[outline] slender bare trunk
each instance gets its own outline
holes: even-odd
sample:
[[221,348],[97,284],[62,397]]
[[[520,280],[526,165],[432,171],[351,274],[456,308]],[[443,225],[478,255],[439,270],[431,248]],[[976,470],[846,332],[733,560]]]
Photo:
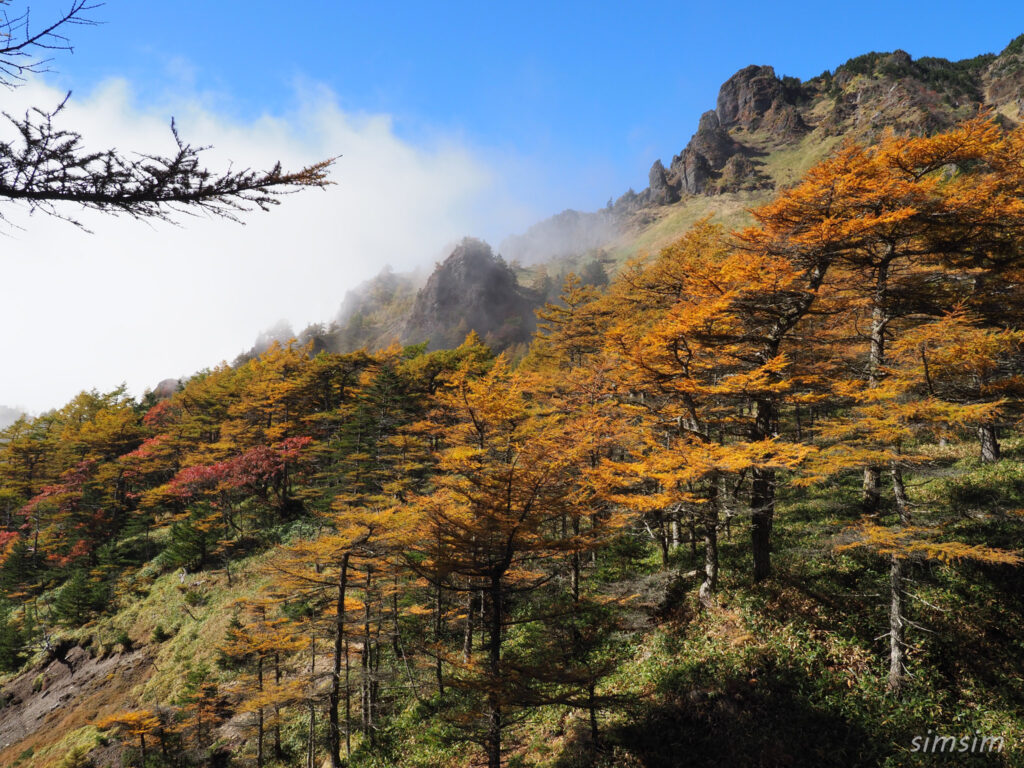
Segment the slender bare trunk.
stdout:
[[[579,603],[581,591],[582,558],[579,550],[574,550],[571,555],[570,562],[571,571],[570,576],[570,585],[571,595],[575,606]],[[581,531],[579,518],[574,518],[572,527],[574,536],[578,541]]]
[[[281,759],[283,755],[281,740],[281,725],[280,707],[275,698],[274,711],[274,755],[276,759]],[[274,668],[275,684],[280,691],[281,676],[280,659],[280,653],[274,652]]]
[[[906,635],[907,615],[906,584],[904,568],[904,559],[897,554],[892,554],[890,558],[890,609],[889,613],[890,633],[890,664],[887,684],[890,692],[897,694],[901,692],[906,680]],[[894,461],[890,469],[900,526],[909,526],[912,520],[901,468]]]
[[[888,282],[890,257],[884,260],[877,268],[875,288],[873,299],[868,368],[868,382],[870,387],[875,387],[880,383],[885,362],[885,345],[887,328],[890,318],[887,312]],[[881,468],[877,466],[867,466],[864,470],[862,489],[862,505],[866,513],[874,513],[879,509],[881,498]]]
[[[260,706],[257,713],[258,727],[257,750],[257,764],[258,768],[262,768],[264,761],[264,708]],[[257,669],[258,691],[262,692],[263,688],[263,656],[261,651],[257,658]]]
[[439,580],[435,588],[434,627],[434,641],[436,646],[435,653],[435,677],[439,696],[443,696],[444,692],[443,671],[443,666],[441,654],[444,630],[442,588]]
[[345,636],[345,603],[347,587],[349,556],[348,551],[342,555],[340,567],[336,605],[337,614],[334,647],[331,688],[329,694],[329,748],[332,768],[341,768],[339,712],[342,658],[345,657],[346,699],[348,687],[347,640]]
[[311,630],[310,637],[310,652],[311,656],[310,671],[310,700],[308,705],[309,709],[309,719],[307,749],[307,768],[316,768],[315,761],[315,730],[316,706],[313,697],[316,685],[316,647],[315,630]]
[[[770,541],[771,531],[775,507],[775,470],[766,468],[755,468],[752,472],[751,499],[752,516],[751,539],[753,558],[753,581],[758,582],[767,579],[771,576]],[[772,436],[774,417],[774,403],[767,399],[759,399],[755,404],[755,439],[760,440],[768,439]]]
[[592,680],[588,685],[588,705],[589,717],[591,740],[593,745],[597,746],[599,742],[599,736],[596,701],[596,685]]
[[345,672],[344,677],[345,681],[344,688],[345,712],[345,731],[346,755],[351,756],[352,709],[351,680],[351,670],[348,640],[346,638],[344,652],[344,666]]
[[488,716],[488,725],[485,743],[488,764],[488,768],[501,768],[501,738],[503,726],[503,714],[499,688],[499,682],[501,675],[501,662],[503,594],[501,576],[492,576],[489,590],[490,600],[490,611],[488,633],[488,669],[489,683],[486,697]]
[[372,640],[370,630],[371,617],[370,612],[370,597],[371,571],[367,568],[367,575],[364,599],[364,612],[363,643],[361,657],[361,668],[362,672],[361,687],[361,718],[362,732],[367,739],[372,741],[372,706],[371,689],[372,667]]
[[862,488],[862,505],[865,512],[869,513],[873,513],[877,511],[880,505],[881,499],[881,471],[879,467],[875,466],[868,466],[864,468]]
[[704,579],[699,590],[699,599],[702,607],[706,609],[712,605],[712,596],[717,589],[717,584],[719,568],[718,547],[718,478],[712,478],[707,501],[705,505],[704,526],[705,554]]
[[396,661],[401,655],[400,628],[398,599],[399,589],[399,579],[396,571],[393,582],[392,605],[393,628],[392,643],[392,650]]
[[660,550],[662,567],[667,569],[669,558],[669,533],[664,514],[661,511],[658,515],[657,541]]

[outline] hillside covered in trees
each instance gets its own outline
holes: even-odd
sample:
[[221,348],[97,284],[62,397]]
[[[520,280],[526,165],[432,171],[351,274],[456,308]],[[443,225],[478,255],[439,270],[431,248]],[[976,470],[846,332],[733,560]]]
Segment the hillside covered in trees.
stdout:
[[17,421],[0,433],[0,760],[3,766],[469,766],[890,766],[934,764],[936,751],[956,751],[959,765],[1018,765],[1024,729],[1022,586],[1024,330],[1024,130],[985,112],[964,122],[844,142],[731,229],[705,217],[649,256],[627,261],[606,288],[568,274],[557,299],[539,308],[532,342],[515,357],[496,353],[472,330],[452,349],[419,344],[341,352],[290,341],[136,400],[121,391],[83,393],[60,409]]

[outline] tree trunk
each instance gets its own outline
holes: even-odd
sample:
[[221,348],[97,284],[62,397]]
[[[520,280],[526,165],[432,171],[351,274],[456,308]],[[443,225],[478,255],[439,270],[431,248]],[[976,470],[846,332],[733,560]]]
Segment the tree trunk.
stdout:
[[669,560],[669,531],[666,525],[665,516],[663,512],[659,512],[658,517],[657,539],[661,555],[661,563],[663,568],[667,568]]
[[774,512],[774,471],[763,469],[753,470],[752,477],[751,500],[752,513],[751,542],[753,558],[753,582],[759,582],[771,577],[770,547],[770,539],[771,523]]
[[434,640],[436,645],[435,656],[435,675],[438,692],[439,697],[444,695],[443,668],[441,653],[444,631],[443,611],[442,588],[439,580],[435,587],[434,632]]
[[488,690],[486,695],[488,714],[488,727],[485,742],[488,768],[501,768],[502,705],[500,696],[502,628],[503,595],[501,576],[492,576],[489,590],[491,606],[488,633]]
[[352,729],[351,698],[351,683],[350,681],[351,671],[348,640],[346,638],[344,653],[345,681],[344,688],[345,710],[345,731],[346,755],[351,757],[351,735]]
[[599,735],[596,702],[596,686],[594,682],[588,683],[588,705],[591,740],[593,745],[597,746],[599,742]]
[[1001,452],[996,427],[993,423],[988,423],[979,425],[978,430],[981,452],[981,461],[985,463],[994,463],[999,461]]
[[[257,750],[257,764],[258,768],[262,768],[264,761],[264,708],[260,706],[257,712],[258,727]],[[263,656],[261,651],[257,658],[257,669],[258,691],[262,693],[263,689]]]
[[370,703],[371,725],[371,736],[370,741],[371,745],[375,743],[377,724],[379,713],[381,677],[380,673],[381,653],[381,639],[380,634],[381,624],[379,620],[374,629],[371,650],[371,670]]
[[704,580],[699,590],[699,598],[701,606],[706,609],[711,607],[713,593],[716,592],[719,567],[718,548],[718,495],[717,478],[712,478],[703,526],[704,530],[705,552]]
[[897,695],[901,692],[905,678],[905,649],[904,584],[903,561],[896,555],[890,555],[890,609],[889,616],[890,648],[890,662],[887,685],[889,691]]
[[392,648],[393,654],[396,661],[401,655],[401,651],[399,611],[398,597],[399,591],[399,577],[396,571],[393,582],[394,588],[392,595],[392,609],[393,625]]
[[[876,387],[881,380],[883,366],[885,362],[885,345],[887,325],[890,319],[886,311],[886,303],[888,295],[888,275],[891,256],[881,262],[877,268],[875,289],[873,299],[868,368],[868,381],[870,387]],[[862,492],[862,506],[866,513],[874,513],[879,509],[881,497],[881,469],[876,466],[869,466],[864,469]]]
[[[280,706],[275,699],[274,708],[274,755],[276,759],[281,759],[283,755],[281,740],[281,725]],[[279,652],[274,652],[274,665],[275,683],[279,692],[280,690],[281,679],[280,656]]]
[[316,647],[315,630],[311,630],[310,639],[310,651],[311,655],[310,674],[309,726],[308,731],[307,754],[307,768],[317,768],[315,764],[315,730],[316,708],[313,696],[316,686]]
[[372,671],[372,641],[370,631],[371,616],[370,611],[370,595],[371,571],[367,568],[367,575],[364,599],[364,610],[363,643],[361,658],[362,679],[361,692],[361,719],[362,731],[366,739],[372,742],[372,693],[371,689]]
[[862,488],[862,505],[864,512],[870,514],[876,512],[879,508],[881,500],[881,471],[879,467],[875,466],[869,466],[864,468]]
[[[890,577],[889,581],[890,593],[889,629],[890,633],[890,664],[887,685],[890,692],[897,695],[902,691],[906,677],[906,612],[907,608],[904,563],[902,558],[895,554],[890,556]],[[891,467],[893,487],[900,525],[906,527],[912,522],[901,468],[894,462]]]
[[463,661],[468,664],[472,656],[474,623],[473,619],[474,603],[474,593],[471,589],[466,592],[466,618],[464,630],[463,647]]
[[[771,576],[770,546],[770,537],[775,505],[775,471],[767,468],[755,468],[752,473],[751,502],[752,513],[751,542],[753,558],[753,581],[760,582]],[[772,435],[772,427],[774,420],[774,402],[762,398],[755,405],[755,439],[762,440],[769,439]]]
[[[570,592],[574,605],[579,603],[581,594],[581,581],[582,559],[578,550],[574,550],[571,555]],[[576,536],[579,534],[577,521],[577,525]]]
[[[345,603],[347,586],[349,553],[345,552],[342,556],[339,572],[338,590],[336,605],[337,613],[333,660],[331,688],[329,694],[329,748],[332,768],[341,768],[339,711],[341,680],[341,669],[343,654],[347,661],[347,643],[345,636]],[[346,679],[347,677],[347,662],[346,663]]]

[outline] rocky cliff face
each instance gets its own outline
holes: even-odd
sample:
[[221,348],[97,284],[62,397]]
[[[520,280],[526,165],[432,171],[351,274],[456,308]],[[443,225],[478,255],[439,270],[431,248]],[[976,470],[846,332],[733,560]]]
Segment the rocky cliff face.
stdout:
[[[371,350],[384,348],[394,343],[413,344],[428,342],[432,349],[457,347],[472,329],[497,352],[528,340],[535,328],[534,309],[542,303],[542,297],[520,286],[513,270],[482,241],[466,237],[427,279],[422,273],[404,274],[385,269],[375,277],[347,293],[336,317],[328,324],[311,325],[296,336],[300,346],[311,342],[314,353],[324,350],[339,353],[348,353],[364,348]],[[236,359],[242,363],[262,351],[256,346]]]
[[776,75],[772,66],[755,66],[751,65],[741,70],[728,79],[720,88],[715,112],[723,128],[730,129],[738,126],[748,130],[753,130],[759,127],[765,117],[769,112],[781,110],[794,105],[794,98],[799,96],[799,87],[786,87]]
[[665,167],[660,159],[651,167],[648,188],[638,193],[630,191],[616,201],[611,211],[621,216],[649,207],[676,204],[688,196],[773,188],[780,182],[769,171],[764,158],[779,150],[818,144],[826,146],[831,137],[842,136],[870,142],[888,127],[900,133],[926,134],[945,129],[987,107],[1009,122],[1019,121],[1024,113],[1024,36],[1019,37],[998,55],[988,54],[957,62],[927,57],[915,60],[904,51],[865,54],[804,83],[793,77],[779,77],[771,66],[747,66],[721,85],[714,110],[705,112],[687,146]]
[[518,284],[515,274],[500,258],[495,256],[488,244],[468,237],[438,266],[417,295],[405,325],[404,338],[409,344],[429,341],[431,349],[458,346],[472,329],[486,342],[498,350],[529,339],[535,327],[534,309],[538,301]]
[[[666,165],[658,158],[650,168],[647,188],[639,192],[629,190],[606,208],[593,214],[567,210],[502,243],[502,253],[527,265],[607,247],[625,232],[643,228],[658,218],[665,206],[684,205],[693,197],[742,192],[767,195],[774,189],[792,182],[803,170],[826,154],[840,136],[871,142],[887,127],[901,133],[929,133],[944,129],[986,107],[1011,124],[1024,117],[1024,34],[997,55],[987,54],[960,61],[926,57],[915,60],[904,51],[865,54],[807,81],[778,75],[771,66],[752,65],[740,70],[722,84],[713,109],[704,113],[687,145]],[[780,151],[790,153],[785,161],[773,160]],[[793,167],[792,156],[799,155],[803,165]]]

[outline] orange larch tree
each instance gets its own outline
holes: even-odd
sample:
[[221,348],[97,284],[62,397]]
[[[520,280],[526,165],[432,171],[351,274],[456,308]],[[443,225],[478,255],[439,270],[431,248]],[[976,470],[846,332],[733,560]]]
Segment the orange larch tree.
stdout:
[[526,596],[545,585],[560,568],[566,553],[585,551],[591,542],[601,540],[600,527],[612,524],[608,517],[592,516],[586,529],[577,520],[593,511],[587,492],[580,496],[573,483],[593,446],[572,430],[571,420],[534,395],[527,373],[513,373],[502,356],[482,377],[468,364],[459,369],[435,395],[437,406],[432,416],[437,471],[426,491],[411,496],[410,566],[443,592],[475,592],[482,595],[484,616],[482,654],[449,658],[451,684],[480,699],[483,722],[470,725],[471,737],[483,744],[489,768],[501,768],[504,736],[512,715],[531,691],[531,669],[505,656],[504,641],[514,604],[520,608],[515,621],[521,626],[542,618],[531,614]]

